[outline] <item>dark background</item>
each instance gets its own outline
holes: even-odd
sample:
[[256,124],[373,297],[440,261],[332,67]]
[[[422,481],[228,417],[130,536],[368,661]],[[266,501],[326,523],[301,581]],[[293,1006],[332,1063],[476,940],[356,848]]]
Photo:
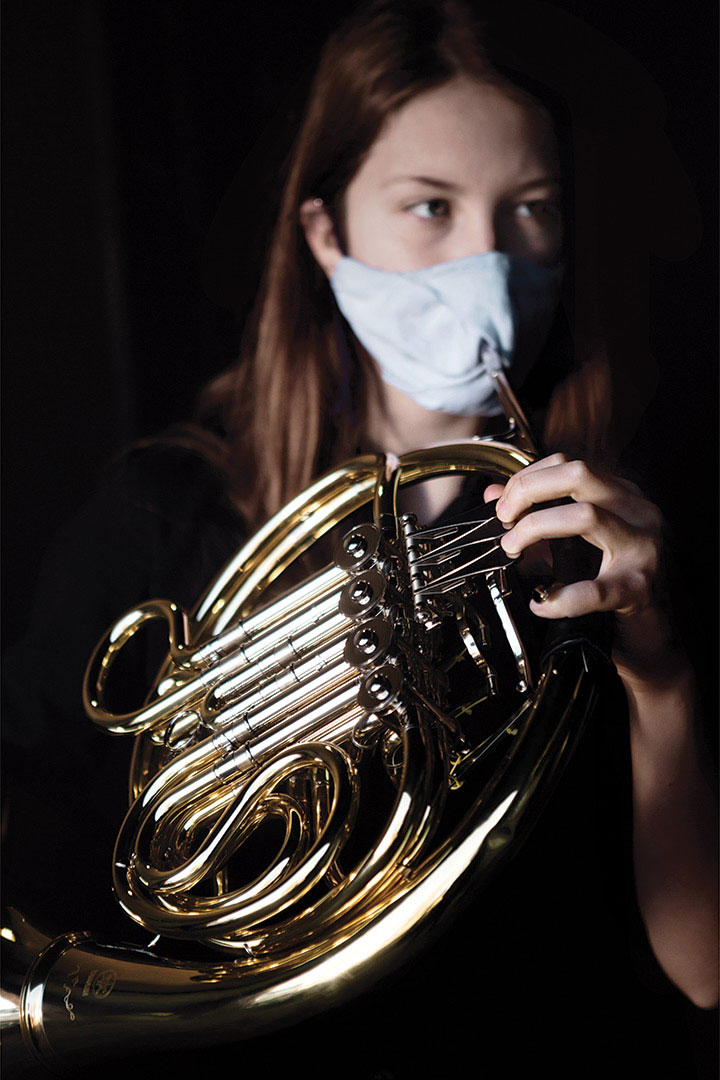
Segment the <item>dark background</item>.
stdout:
[[[239,325],[251,301],[272,209],[271,193],[283,150],[275,132],[291,128],[323,38],[349,4],[146,0],[6,0],[3,6],[4,233],[3,410],[5,645],[21,634],[24,610],[46,540],[92,487],[104,462],[124,443],[186,416],[198,387],[236,354]],[[664,96],[667,108],[666,130],[694,189],[703,219],[703,241],[688,259],[650,259],[650,345],[660,371],[660,385],[634,446],[645,484],[681,533],[699,578],[698,617],[714,628],[716,599],[717,344],[716,337],[716,20],[710,4],[661,0],[654,4],[557,0],[552,4],[584,20],[633,55]],[[223,197],[234,181],[232,225],[236,237],[232,312],[216,301],[228,284],[218,280],[217,258],[203,261],[206,242]]]

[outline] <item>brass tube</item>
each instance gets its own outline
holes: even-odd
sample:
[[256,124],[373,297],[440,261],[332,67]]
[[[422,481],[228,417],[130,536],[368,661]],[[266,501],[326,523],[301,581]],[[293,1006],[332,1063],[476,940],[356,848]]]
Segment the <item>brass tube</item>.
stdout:
[[255,640],[284,623],[290,610],[298,620],[304,615],[315,615],[319,605],[339,592],[347,577],[345,572],[332,565],[327,567],[298,586],[288,594],[261,608],[196,650],[189,656],[188,661],[192,666],[203,666],[214,663],[229,651],[248,640]]
[[[231,958],[181,962],[162,959],[149,950],[102,947],[81,933],[62,936],[42,951],[24,982],[16,1028],[10,1027],[9,1052],[17,1051],[21,1031],[27,1048],[47,1067],[81,1067],[124,1052],[129,1042],[139,1051],[239,1042],[320,1012],[331,999],[335,1005],[345,1002],[427,946],[474,897],[479,884],[504,861],[519,833],[527,829],[529,810],[545,800],[550,782],[566,759],[596,695],[598,657],[571,646],[552,657],[538,682],[537,696],[531,714],[511,746],[502,768],[490,790],[482,792],[454,835],[428,857],[396,875],[396,888],[378,912],[371,907],[349,927],[338,926],[329,934],[316,932],[298,952],[255,953],[250,939]],[[68,1023],[69,1009],[82,1023]],[[526,754],[533,754],[534,766],[528,770]]]

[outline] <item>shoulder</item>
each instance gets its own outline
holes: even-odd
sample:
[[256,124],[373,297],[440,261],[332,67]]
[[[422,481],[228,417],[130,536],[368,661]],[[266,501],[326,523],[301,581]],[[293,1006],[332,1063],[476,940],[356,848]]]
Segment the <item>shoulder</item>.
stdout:
[[200,440],[195,444],[192,437],[170,431],[166,435],[134,444],[113,461],[106,471],[100,489],[101,497],[117,499],[121,504],[179,524],[201,512],[239,526],[240,520],[229,498],[226,474],[220,465],[220,451],[213,457],[204,451]]
[[132,446],[117,459],[107,471],[97,497],[105,522],[111,521],[120,532],[131,559],[137,556],[150,571],[155,591],[180,589],[182,596],[176,598],[185,603],[195,602],[197,592],[205,587],[248,534],[246,525],[231,500],[227,478],[220,461],[193,444],[192,440],[171,432],[166,436]]
[[224,537],[229,550],[242,539],[246,530],[230,499],[221,469],[199,452],[172,439],[159,438],[131,446],[105,467],[95,488],[78,508],[49,538],[47,557],[55,574],[59,561],[65,569],[62,576],[66,578],[70,567],[77,567],[82,576],[92,574],[116,582],[129,577],[144,579],[146,586],[151,583],[153,565],[159,561],[172,562],[174,552],[190,535],[201,548],[209,537]]
[[47,597],[48,593],[77,612],[78,607],[101,607],[103,616],[116,617],[126,607],[153,596],[166,596],[190,607],[246,536],[247,530],[230,500],[221,470],[192,448],[160,439],[130,447],[107,467],[95,491],[51,537],[40,572],[38,594]]
[[20,730],[18,741],[30,739],[47,726],[46,715],[82,716],[80,692],[84,667],[98,639],[108,626],[138,602],[162,596],[189,610],[245,537],[244,525],[229,500],[220,470],[193,450],[160,442],[131,448],[108,467],[98,487],[49,538],[22,633],[14,646],[5,653],[5,692],[11,697]]

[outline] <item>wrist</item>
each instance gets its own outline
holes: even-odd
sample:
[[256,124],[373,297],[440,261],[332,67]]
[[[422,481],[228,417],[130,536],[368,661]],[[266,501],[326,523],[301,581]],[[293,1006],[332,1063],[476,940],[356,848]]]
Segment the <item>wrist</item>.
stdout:
[[654,603],[637,613],[616,616],[613,649],[613,661],[626,687],[632,687],[639,693],[663,693],[679,682],[685,680],[692,670],[665,608]]

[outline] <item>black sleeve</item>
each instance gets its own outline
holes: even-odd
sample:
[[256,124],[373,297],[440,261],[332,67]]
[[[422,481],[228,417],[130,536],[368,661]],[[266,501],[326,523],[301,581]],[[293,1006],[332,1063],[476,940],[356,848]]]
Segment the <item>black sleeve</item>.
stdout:
[[[23,638],[6,650],[3,666],[3,792],[6,823],[5,866],[6,892],[17,891],[43,915],[50,881],[44,869],[48,858],[61,865],[69,917],[79,907],[94,915],[103,905],[94,894],[95,884],[83,885],[83,897],[72,891],[71,879],[84,880],[87,860],[101,860],[103,893],[109,898],[109,867],[114,837],[127,804],[127,782],[132,739],[102,732],[85,717],[82,705],[82,676],[95,644],[111,623],[140,601],[163,596],[189,608],[242,539],[242,525],[225,500],[219,478],[197,455],[161,448],[132,452],[109,471],[102,486],[57,533],[46,551]],[[146,649],[144,640],[128,673],[127,700],[139,706],[150,688],[165,643],[156,637]],[[77,928],[76,918],[58,929]]]

